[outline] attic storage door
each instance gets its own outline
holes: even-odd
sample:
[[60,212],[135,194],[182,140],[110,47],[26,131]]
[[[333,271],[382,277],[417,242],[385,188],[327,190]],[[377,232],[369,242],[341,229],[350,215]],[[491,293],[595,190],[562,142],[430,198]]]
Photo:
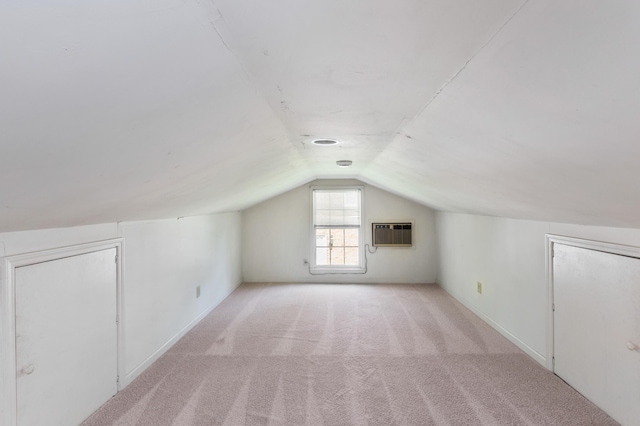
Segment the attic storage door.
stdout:
[[555,373],[623,425],[637,425],[640,418],[640,352],[632,345],[640,345],[640,259],[555,243],[554,248],[553,271],[554,305],[554,341]]
[[117,281],[115,257],[116,248],[15,268],[16,297],[16,356],[17,378],[17,425],[77,425],[117,392],[117,342],[116,305]]

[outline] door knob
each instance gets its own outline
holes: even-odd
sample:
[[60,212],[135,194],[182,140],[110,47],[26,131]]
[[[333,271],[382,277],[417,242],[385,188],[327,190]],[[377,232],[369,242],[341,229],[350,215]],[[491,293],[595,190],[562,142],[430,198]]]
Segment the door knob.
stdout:
[[23,372],[27,375],[28,375],[32,374],[34,370],[34,366],[31,364],[23,368]]
[[638,350],[639,348],[638,346],[630,341],[626,343],[626,345],[629,350]]

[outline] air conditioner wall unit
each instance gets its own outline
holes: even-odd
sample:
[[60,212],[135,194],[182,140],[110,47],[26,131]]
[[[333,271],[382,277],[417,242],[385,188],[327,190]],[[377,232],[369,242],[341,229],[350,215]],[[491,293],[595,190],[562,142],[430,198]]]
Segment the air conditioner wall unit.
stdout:
[[413,227],[411,222],[404,222],[384,223],[376,222],[372,224],[372,245],[375,247],[413,247]]

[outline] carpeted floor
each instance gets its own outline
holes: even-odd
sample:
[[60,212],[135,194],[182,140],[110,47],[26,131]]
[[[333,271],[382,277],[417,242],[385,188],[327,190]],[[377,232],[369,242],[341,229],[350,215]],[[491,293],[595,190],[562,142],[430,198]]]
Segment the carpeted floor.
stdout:
[[613,425],[618,424],[562,381],[535,362],[435,285],[243,284],[209,315],[137,379],[86,420],[85,425],[445,425]]

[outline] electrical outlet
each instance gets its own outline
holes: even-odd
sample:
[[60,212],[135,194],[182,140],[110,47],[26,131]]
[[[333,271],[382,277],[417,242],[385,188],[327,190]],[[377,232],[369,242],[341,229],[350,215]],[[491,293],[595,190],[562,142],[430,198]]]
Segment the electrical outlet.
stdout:
[[305,266],[309,264],[309,263],[308,259],[304,258],[306,259],[303,259],[303,265],[305,265]]
[[196,298],[199,298],[200,297],[201,289],[199,285],[196,288]]
[[478,281],[477,284],[477,292],[480,294],[482,294],[482,283]]

